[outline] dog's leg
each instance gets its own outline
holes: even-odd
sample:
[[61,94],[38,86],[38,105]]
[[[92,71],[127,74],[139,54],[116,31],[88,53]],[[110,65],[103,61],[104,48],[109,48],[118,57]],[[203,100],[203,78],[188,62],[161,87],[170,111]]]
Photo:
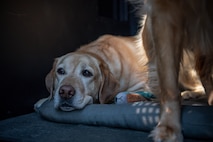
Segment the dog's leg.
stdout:
[[[171,43],[173,40],[171,39],[173,35],[169,35],[175,31],[169,31],[173,29],[169,29],[168,27],[166,32],[165,29],[166,27],[162,28],[162,31],[155,32],[153,33],[157,36],[154,38],[161,39],[157,41],[155,41],[155,45],[157,54],[157,65],[159,78],[159,82],[161,91],[160,93],[161,109],[161,113],[160,120],[158,125],[152,133],[153,133],[154,140],[157,142],[160,140],[161,141],[170,142],[181,142],[182,140],[181,130],[180,119],[180,92],[178,88],[178,75],[179,65],[180,53],[175,52],[172,48],[180,48],[178,47],[173,47],[175,46],[179,46]],[[158,34],[161,33],[164,32],[163,36]]]
[[34,104],[34,109],[36,110],[40,108],[43,104],[45,102],[51,99],[49,98],[51,97],[46,97],[48,98],[43,98],[38,101]]
[[[198,61],[197,59],[196,65],[197,63],[197,67],[201,80],[201,81],[205,89],[206,93],[208,96],[208,103],[209,105],[213,105],[213,62],[212,64],[213,59],[212,54],[213,56],[213,50],[211,55],[206,55],[204,59],[201,59],[204,57],[197,57]],[[210,49],[209,53],[211,51]]]
[[183,140],[181,131],[180,118],[180,92],[178,86],[178,77],[180,60],[182,52],[181,41],[181,30],[182,28],[180,23],[178,23],[181,19],[179,21],[174,19],[181,17],[176,13],[170,13],[172,8],[176,7],[171,7],[170,11],[162,10],[162,5],[151,5],[153,6],[157,6],[153,8],[159,10],[154,11],[153,10],[149,16],[153,19],[149,21],[151,21],[152,33],[154,43],[154,47],[156,51],[157,71],[158,71],[160,88],[161,90],[160,94],[161,108],[161,114],[159,123],[157,127],[152,131],[151,135],[155,142],[182,142]]
[[199,76],[196,70],[195,69],[195,60],[193,52],[189,50],[184,50],[182,62],[180,66],[179,75],[179,81],[181,85],[185,91],[181,92],[182,99],[187,99],[185,100],[192,99],[205,99],[208,97],[205,95],[205,91],[203,87]]

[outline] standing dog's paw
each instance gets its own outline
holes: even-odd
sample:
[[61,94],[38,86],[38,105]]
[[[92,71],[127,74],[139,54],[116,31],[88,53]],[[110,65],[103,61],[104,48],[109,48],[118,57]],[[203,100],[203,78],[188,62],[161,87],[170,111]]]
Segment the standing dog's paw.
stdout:
[[154,142],[183,142],[183,137],[180,131],[179,131],[175,128],[170,127],[170,126],[163,125],[159,125],[151,132],[150,136],[153,138]]

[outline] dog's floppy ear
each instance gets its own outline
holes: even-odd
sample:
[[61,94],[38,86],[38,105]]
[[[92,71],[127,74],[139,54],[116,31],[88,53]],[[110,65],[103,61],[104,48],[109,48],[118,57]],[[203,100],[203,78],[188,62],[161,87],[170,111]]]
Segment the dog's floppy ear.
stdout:
[[57,60],[56,58],[53,64],[53,66],[51,70],[47,75],[45,79],[45,83],[46,87],[50,94],[49,98],[50,100],[53,96],[54,87],[55,75],[55,71]]
[[119,83],[118,82],[113,76],[106,65],[102,64],[101,63],[100,68],[102,74],[102,78],[101,85],[99,92],[99,101],[101,104],[108,103],[113,100],[115,96],[118,92],[117,90],[119,86]]

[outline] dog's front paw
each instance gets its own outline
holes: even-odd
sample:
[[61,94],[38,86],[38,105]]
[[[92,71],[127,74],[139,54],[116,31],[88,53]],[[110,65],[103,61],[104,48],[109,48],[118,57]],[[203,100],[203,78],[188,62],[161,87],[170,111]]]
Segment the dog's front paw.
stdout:
[[40,108],[43,103],[50,99],[49,97],[47,98],[45,98],[41,99],[34,104],[34,110],[36,110]]
[[159,125],[151,132],[150,136],[153,138],[154,142],[183,142],[183,137],[181,131],[180,131],[175,128],[170,127],[170,126],[163,125]]

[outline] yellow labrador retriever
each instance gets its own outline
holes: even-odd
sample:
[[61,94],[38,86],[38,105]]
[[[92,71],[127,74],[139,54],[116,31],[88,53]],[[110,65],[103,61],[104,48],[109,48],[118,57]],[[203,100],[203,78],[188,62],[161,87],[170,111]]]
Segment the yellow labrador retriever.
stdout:
[[[115,95],[119,92],[126,91],[138,91],[142,90],[151,92],[155,92],[157,89],[156,71],[151,72],[147,73],[147,59],[144,50],[136,47],[136,39],[133,37],[123,37],[108,35],[104,35],[99,38],[95,41],[80,48],[77,51],[69,53],[61,57],[55,59],[52,69],[46,78],[46,86],[50,93],[50,98],[53,97],[54,103],[54,107],[61,110],[66,111],[71,111],[75,109],[81,109],[88,104],[97,103],[109,103],[113,100]],[[148,75],[154,76],[152,81],[151,77],[148,83]]]

